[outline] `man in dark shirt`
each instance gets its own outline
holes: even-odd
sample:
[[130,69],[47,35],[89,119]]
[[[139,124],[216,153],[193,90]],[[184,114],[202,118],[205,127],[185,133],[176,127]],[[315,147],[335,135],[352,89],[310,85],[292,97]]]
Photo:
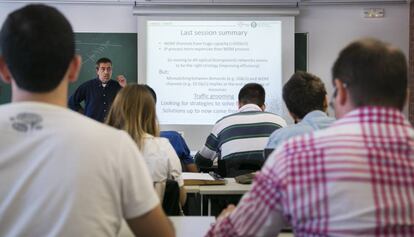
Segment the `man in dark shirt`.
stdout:
[[[98,121],[103,122],[116,95],[119,90],[126,85],[126,81],[125,77],[121,75],[117,76],[116,80],[111,80],[112,72],[112,61],[107,58],[100,58],[96,63],[96,68],[97,78],[85,82],[79,86],[69,99],[68,104],[69,108],[79,112],[89,117]],[[83,100],[85,103],[85,109],[80,105]]]

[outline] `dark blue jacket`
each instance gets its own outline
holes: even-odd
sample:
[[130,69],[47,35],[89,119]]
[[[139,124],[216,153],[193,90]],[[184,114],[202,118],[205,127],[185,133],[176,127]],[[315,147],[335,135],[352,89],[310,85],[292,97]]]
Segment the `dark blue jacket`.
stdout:
[[[97,78],[87,81],[80,85],[77,89],[69,99],[68,104],[69,108],[76,111],[84,111],[83,113],[87,116],[98,121],[103,122],[106,117],[110,107],[117,93],[121,88],[118,82],[114,80],[109,80],[105,87],[103,87],[101,81]],[[83,109],[80,103],[84,101],[85,105]]]
[[173,147],[182,163],[186,165],[194,163],[194,160],[190,153],[190,151],[184,139],[178,132],[174,131],[160,131],[160,136],[168,139]]

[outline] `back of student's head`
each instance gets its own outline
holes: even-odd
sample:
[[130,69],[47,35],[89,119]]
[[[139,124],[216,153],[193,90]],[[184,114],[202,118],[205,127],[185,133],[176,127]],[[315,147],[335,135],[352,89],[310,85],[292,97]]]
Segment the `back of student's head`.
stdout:
[[373,105],[392,107],[402,110],[406,99],[407,79],[407,64],[404,54],[399,50],[386,43],[373,39],[364,39],[352,43],[342,50],[332,69],[333,79],[337,79],[344,83],[349,91],[353,105],[357,107]]
[[75,50],[74,45],[74,39],[72,27],[65,17],[57,9],[44,5],[29,5],[9,14],[4,23],[0,33],[0,47],[1,53],[12,75],[14,80],[19,88],[31,92],[48,92],[53,90],[59,85],[65,74],[71,60],[73,59]]
[[244,85],[242,89],[239,91],[238,100],[240,105],[251,104],[255,104],[259,106],[263,106],[265,101],[265,91],[262,85],[255,83],[249,83],[245,85]]
[[312,74],[305,72],[299,71],[292,75],[288,82],[284,85],[283,90],[283,98],[288,109],[292,113],[300,119],[310,112],[317,110],[326,111],[327,107],[326,101],[326,97],[327,93],[324,84],[319,77]]
[[143,137],[145,133],[155,136],[159,136],[159,129],[156,116],[155,103],[151,94],[145,86],[146,85],[132,84],[123,88],[119,91],[112,104],[106,121],[108,125],[127,131],[136,142],[140,148],[142,148],[143,142]]

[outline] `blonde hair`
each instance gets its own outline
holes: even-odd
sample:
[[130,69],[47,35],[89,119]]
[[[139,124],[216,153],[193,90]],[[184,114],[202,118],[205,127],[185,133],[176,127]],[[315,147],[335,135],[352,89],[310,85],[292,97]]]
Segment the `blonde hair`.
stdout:
[[142,148],[144,140],[144,135],[147,133],[154,136],[159,136],[159,127],[156,115],[155,103],[150,91],[143,85],[135,84],[133,85],[128,85],[119,91],[113,102],[105,122],[107,124],[116,128],[124,130],[129,133],[140,149]]

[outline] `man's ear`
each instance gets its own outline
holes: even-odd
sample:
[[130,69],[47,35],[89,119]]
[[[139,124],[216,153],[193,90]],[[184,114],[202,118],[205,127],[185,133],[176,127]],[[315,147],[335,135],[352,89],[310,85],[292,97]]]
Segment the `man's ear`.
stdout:
[[0,77],[4,83],[5,82],[6,84],[10,84],[12,79],[11,73],[10,72],[4,59],[4,57],[0,56]]
[[329,101],[328,95],[325,95],[325,97],[323,103],[323,112],[327,112]]
[[344,104],[349,103],[349,95],[345,84],[338,79],[335,79],[334,82],[337,92],[336,99],[341,106],[346,105]]
[[411,93],[409,88],[407,88],[406,91],[406,96],[404,105],[407,105],[409,103],[410,97],[410,93]]
[[403,104],[401,109],[399,110],[404,111],[408,111],[410,98],[410,94],[412,93],[408,87],[406,90],[406,95],[404,100],[404,104]]
[[288,110],[288,111],[290,115],[294,121],[295,125],[297,123],[299,119],[298,116],[295,115],[295,114]]
[[75,55],[71,61],[69,65],[67,74],[68,76],[68,80],[71,84],[72,83],[76,81],[77,81],[79,73],[81,68],[81,64],[82,60],[80,55]]

